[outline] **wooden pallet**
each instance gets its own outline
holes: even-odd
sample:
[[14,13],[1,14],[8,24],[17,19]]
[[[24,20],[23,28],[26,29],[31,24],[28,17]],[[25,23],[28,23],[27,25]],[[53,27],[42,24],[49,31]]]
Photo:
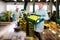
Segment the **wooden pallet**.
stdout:
[[0,26],[5,26],[11,23],[9,22],[0,22]]

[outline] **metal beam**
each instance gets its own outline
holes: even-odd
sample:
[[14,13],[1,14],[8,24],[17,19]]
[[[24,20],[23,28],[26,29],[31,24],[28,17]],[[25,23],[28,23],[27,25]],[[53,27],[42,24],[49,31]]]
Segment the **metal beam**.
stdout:
[[51,11],[50,9],[51,13],[50,16],[51,18],[52,12],[52,0],[50,0],[50,5]]
[[35,0],[33,0],[33,14],[35,11]]
[[26,10],[28,2],[28,0],[25,0],[24,6],[24,10]]
[[56,0],[56,13],[58,19],[59,17],[59,0]]

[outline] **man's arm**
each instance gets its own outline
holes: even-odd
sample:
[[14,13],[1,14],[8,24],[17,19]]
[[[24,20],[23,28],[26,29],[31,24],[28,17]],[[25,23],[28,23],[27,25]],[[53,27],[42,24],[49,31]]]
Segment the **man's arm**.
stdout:
[[23,16],[22,11],[19,11],[20,16],[24,17]]
[[44,12],[44,20],[49,20],[49,17],[47,12],[45,10]]
[[35,12],[36,15],[40,15],[38,13],[38,8]]
[[11,16],[11,18],[14,14],[14,11],[12,11]]

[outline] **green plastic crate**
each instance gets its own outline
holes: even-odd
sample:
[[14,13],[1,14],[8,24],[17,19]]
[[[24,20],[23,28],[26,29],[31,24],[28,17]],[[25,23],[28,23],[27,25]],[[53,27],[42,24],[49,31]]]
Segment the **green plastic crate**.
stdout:
[[60,24],[60,19],[56,19],[56,23],[59,24]]
[[30,14],[32,15],[27,15],[26,18],[27,21],[33,23],[33,24],[37,24],[41,22],[42,21],[44,20],[39,18],[37,20],[33,20],[27,17],[33,15],[40,17],[40,15]]

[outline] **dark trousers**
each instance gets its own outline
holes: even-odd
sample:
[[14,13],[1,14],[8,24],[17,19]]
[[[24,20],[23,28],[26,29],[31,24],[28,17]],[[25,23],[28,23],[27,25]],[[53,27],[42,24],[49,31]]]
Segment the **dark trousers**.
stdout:
[[42,40],[41,37],[40,33],[35,31],[34,30],[34,34],[39,38],[37,39]]

